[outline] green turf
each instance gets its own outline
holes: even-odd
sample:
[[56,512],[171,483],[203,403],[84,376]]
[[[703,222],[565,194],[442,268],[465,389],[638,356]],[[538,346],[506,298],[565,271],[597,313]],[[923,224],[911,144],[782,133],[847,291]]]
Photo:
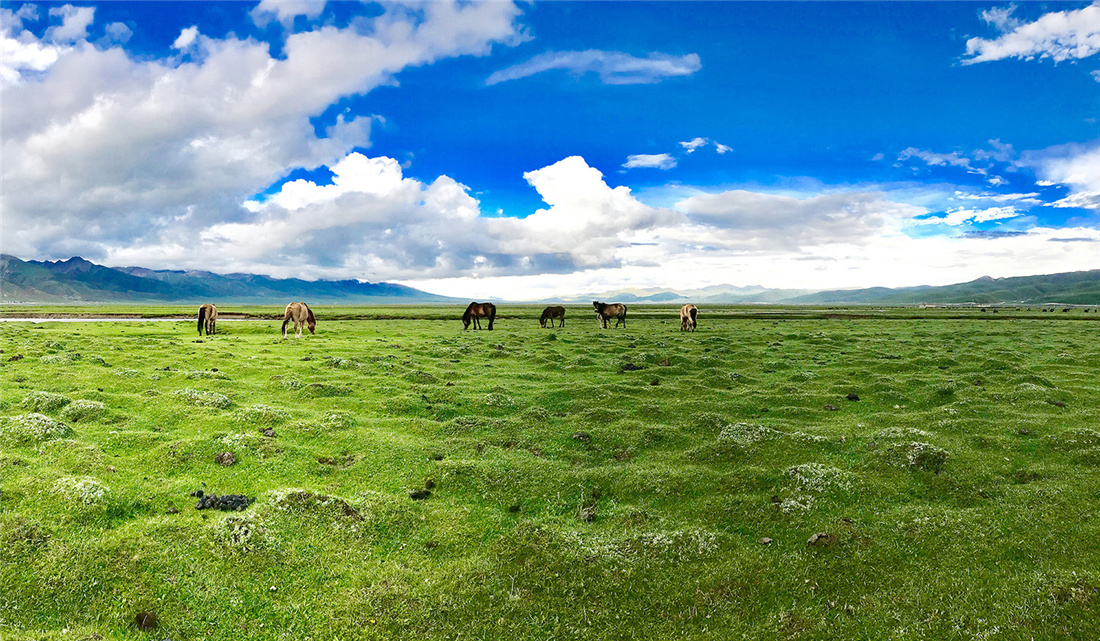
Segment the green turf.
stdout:
[[[217,337],[196,337],[195,322],[0,323],[0,639],[488,639],[1096,639],[1100,624],[1100,322],[1100,315],[1028,311],[734,308],[702,310],[698,333],[681,333],[674,309],[632,307],[627,329],[598,331],[591,310],[571,306],[565,329],[539,329],[537,307],[502,308],[494,332],[461,332],[460,308],[317,308],[318,334],[283,340],[276,320],[222,322]],[[241,513],[198,511],[188,493],[200,488],[211,494],[247,494],[257,501]],[[157,614],[157,629],[139,632],[133,620],[143,610]],[[234,466],[214,462],[222,451],[234,454]],[[409,498],[430,483],[430,497]]]

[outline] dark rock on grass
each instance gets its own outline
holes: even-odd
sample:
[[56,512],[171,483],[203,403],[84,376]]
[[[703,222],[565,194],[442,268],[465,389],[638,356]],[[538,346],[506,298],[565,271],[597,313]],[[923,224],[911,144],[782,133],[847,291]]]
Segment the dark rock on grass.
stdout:
[[430,551],[438,547],[438,543],[434,541],[427,541],[424,543],[424,547],[426,551]]
[[1017,434],[1021,436],[1029,436],[1031,435],[1031,431],[1025,428],[1021,428],[1017,430]]
[[585,432],[577,432],[572,435],[573,439],[578,441],[587,443],[591,441],[591,435]]
[[135,617],[135,624],[139,630],[145,631],[156,628],[158,624],[156,614],[149,611],[141,611]]
[[644,368],[643,366],[639,366],[629,362],[626,362],[622,367],[620,371],[634,371],[643,370]]
[[243,495],[205,495],[202,490],[197,490],[190,495],[199,499],[196,505],[196,510],[215,509],[222,511],[242,511],[255,501],[255,497],[247,497]]
[[839,411],[840,408],[838,406],[830,404],[826,404],[824,407],[825,410],[830,411]]
[[773,541],[774,540],[768,537],[764,537],[758,540],[758,542],[762,545],[770,545]]
[[659,385],[659,379],[653,379],[650,384],[651,386],[655,386]]
[[434,453],[429,456],[430,460],[436,461],[440,461],[444,459],[445,458],[443,454],[439,453]]
[[592,501],[592,503],[578,507],[577,514],[578,520],[589,523],[596,521],[598,510],[598,504]]
[[1065,408],[1066,404],[1062,401],[1051,399],[1047,399],[1046,402],[1051,405],[1061,408]]
[[174,506],[170,506],[166,511],[166,514],[177,514],[179,513],[179,509]]
[[237,463],[237,460],[231,452],[226,451],[218,453],[215,458],[215,462],[220,465],[228,467]]
[[807,542],[807,546],[814,547],[829,547],[836,543],[836,537],[831,534],[823,532],[818,532],[810,537]]
[[658,365],[662,367],[666,367],[670,366],[670,362],[668,358],[665,358],[658,363]]
[[412,491],[409,494],[409,498],[413,500],[422,500],[426,499],[431,496],[431,491],[427,489],[422,489],[418,490]]
[[271,428],[267,428],[263,430],[262,429],[261,434],[266,437],[273,438],[277,436],[276,432]]
[[850,393],[845,397],[850,401],[859,401],[860,399],[858,395],[854,393]]
[[520,504],[516,504],[509,506],[508,511],[510,513],[517,513],[519,512],[521,508]]
[[431,478],[426,479],[426,480],[424,485],[425,489],[432,489],[435,485],[435,481]]
[[8,361],[15,362],[13,361],[18,361],[24,358],[22,354],[16,354],[9,358]]

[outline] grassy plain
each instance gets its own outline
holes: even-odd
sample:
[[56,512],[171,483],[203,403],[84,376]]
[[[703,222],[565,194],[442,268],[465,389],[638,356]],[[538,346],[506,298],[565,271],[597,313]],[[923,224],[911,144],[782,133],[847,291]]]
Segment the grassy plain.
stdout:
[[[681,333],[673,309],[633,308],[627,329],[598,331],[589,309],[571,308],[564,329],[539,329],[536,308],[503,309],[494,332],[461,332],[457,308],[318,308],[318,335],[282,340],[277,320],[222,322],[217,336],[197,338],[194,321],[0,324],[0,638],[7,639],[984,639],[1097,639],[1100,616],[1100,321],[1100,315],[1073,313],[733,308],[702,311],[698,333]],[[257,500],[243,512],[198,511],[188,493],[201,488],[209,494],[245,494]],[[156,613],[158,628],[139,632],[133,621],[139,612]],[[226,450],[238,461],[229,467],[214,462]]]

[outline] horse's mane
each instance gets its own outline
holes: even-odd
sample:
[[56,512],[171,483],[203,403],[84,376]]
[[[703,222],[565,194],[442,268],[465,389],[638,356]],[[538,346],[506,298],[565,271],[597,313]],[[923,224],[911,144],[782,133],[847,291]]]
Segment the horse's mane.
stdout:
[[477,303],[472,301],[467,307],[463,315],[462,319],[464,323],[468,322],[472,314],[472,310]]
[[311,308],[303,303],[303,306],[305,306],[307,313],[307,319],[309,323],[315,324],[316,320]]

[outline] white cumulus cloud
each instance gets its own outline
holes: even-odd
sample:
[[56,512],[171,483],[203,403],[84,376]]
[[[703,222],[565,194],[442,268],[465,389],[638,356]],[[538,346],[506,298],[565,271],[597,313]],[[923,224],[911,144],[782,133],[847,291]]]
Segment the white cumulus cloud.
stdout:
[[251,12],[252,20],[261,26],[265,26],[273,17],[287,28],[292,25],[296,16],[301,15],[313,20],[321,15],[326,5],[326,0],[262,0]]
[[1094,4],[1082,9],[1047,13],[1032,23],[1022,23],[1012,18],[1010,10],[992,10],[983,13],[983,19],[1004,32],[1000,37],[990,40],[976,37],[968,40],[966,46],[968,58],[963,60],[964,65],[1013,58],[1028,60],[1048,58],[1056,62],[1085,58],[1100,52],[1100,4]]
[[61,17],[62,21],[61,25],[53,26],[47,29],[45,36],[47,41],[62,44],[70,44],[86,39],[88,34],[88,28],[94,20],[95,7],[77,7],[67,4],[60,7],[51,8],[48,13],[52,17]]
[[[371,117],[340,118],[319,136],[311,119],[343,97],[368,93],[408,67],[429,64],[446,57],[487,54],[493,43],[513,43],[519,35],[519,8],[509,3],[428,3],[415,12],[388,5],[382,15],[342,29],[329,25],[287,35],[279,57],[273,57],[266,43],[228,36],[223,39],[205,37],[189,26],[175,43],[193,53],[191,60],[135,58],[116,45],[61,47],[10,27],[4,38],[3,152],[4,161],[3,250],[24,257],[83,255],[94,260],[120,248],[156,247],[149,264],[170,266],[176,258],[186,262],[202,231],[214,224],[244,222],[253,214],[241,205],[296,168],[310,169],[339,162],[352,147],[368,147]],[[75,35],[79,9],[62,19]]]

